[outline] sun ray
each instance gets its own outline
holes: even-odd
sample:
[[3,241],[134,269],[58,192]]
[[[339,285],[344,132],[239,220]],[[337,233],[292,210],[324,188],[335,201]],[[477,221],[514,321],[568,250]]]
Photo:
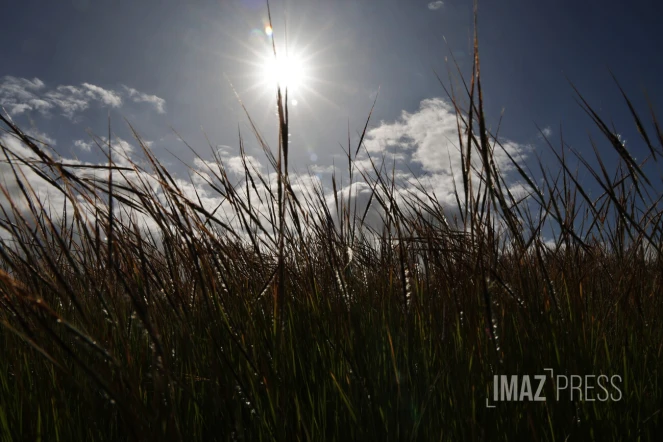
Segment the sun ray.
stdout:
[[307,76],[305,59],[295,54],[281,54],[277,53],[276,56],[273,55],[265,57],[262,68],[263,80],[267,86],[273,88],[280,87],[284,90],[286,89],[291,93],[295,93],[303,87]]

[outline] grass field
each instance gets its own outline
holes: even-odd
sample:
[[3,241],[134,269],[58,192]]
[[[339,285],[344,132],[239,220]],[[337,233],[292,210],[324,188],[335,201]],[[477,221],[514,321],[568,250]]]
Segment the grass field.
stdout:
[[[456,107],[462,161],[457,166],[456,207],[445,206],[429,190],[403,191],[388,164],[372,157],[372,171],[353,166],[363,144],[347,146],[347,169],[342,180],[364,182],[372,191],[368,207],[356,207],[353,193],[341,192],[341,176],[334,176],[331,193],[316,185],[294,193],[288,170],[288,115],[285,98],[278,94],[279,147],[273,150],[263,142],[274,180],[244,162],[244,180],[231,179],[220,157],[201,178],[225,201],[221,212],[187,193],[136,134],[146,162],[122,165],[110,154],[107,166],[85,171],[60,164],[48,148],[3,115],[3,130],[18,142],[2,144],[3,170],[0,260],[0,440],[149,440],[423,440],[658,440],[663,426],[662,214],[660,177],[647,174],[601,117],[577,95],[603,138],[595,141],[596,159],[588,160],[561,140],[546,143],[558,164],[524,164],[511,157],[512,167],[526,190],[516,195],[493,159],[508,152],[485,126],[478,52],[475,48],[474,76],[447,94]],[[592,401],[557,389],[553,377],[544,382],[545,401],[494,402],[494,375],[547,375],[546,368],[567,376],[620,376],[612,398]],[[663,135],[653,113],[637,111],[624,96],[648,152],[647,166],[663,157]],[[47,204],[31,190],[36,176],[50,184],[53,204]],[[617,155],[617,168],[606,170],[598,149]],[[592,178],[593,196],[578,179],[577,165]],[[369,212],[382,217],[378,226],[368,223]],[[593,398],[605,395],[595,383]]]

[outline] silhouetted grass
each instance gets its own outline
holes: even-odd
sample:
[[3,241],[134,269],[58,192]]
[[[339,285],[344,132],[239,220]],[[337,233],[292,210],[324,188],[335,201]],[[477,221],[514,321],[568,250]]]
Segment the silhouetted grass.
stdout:
[[[276,156],[253,127],[276,175],[276,183],[253,168],[240,147],[245,177],[237,183],[230,178],[219,156],[202,178],[223,200],[223,208],[211,208],[185,190],[135,134],[148,165],[118,166],[110,151],[111,140],[96,140],[108,154],[108,167],[83,170],[57,162],[45,147],[3,115],[4,132],[18,139],[29,154],[1,144],[6,170],[18,184],[12,191],[3,183],[0,254],[0,432],[3,440],[560,440],[656,440],[661,423],[662,324],[661,189],[658,180],[646,175],[615,134],[578,92],[578,98],[605,138],[595,141],[597,168],[563,141],[548,146],[560,163],[540,165],[538,177],[509,156],[528,193],[526,199],[513,194],[493,158],[503,147],[487,129],[483,106],[477,37],[472,77],[462,91],[448,91],[457,112],[462,181],[456,184],[456,209],[445,206],[429,191],[405,191],[379,160],[371,158],[373,171],[356,170],[354,162],[363,145],[347,146],[348,178],[361,180],[371,188],[370,208],[358,208],[352,194],[344,195],[334,174],[332,208],[320,186],[296,195],[288,175],[288,92],[278,93],[279,145]],[[546,402],[509,402],[486,408],[495,374],[543,374],[546,367],[558,374],[621,376],[621,401],[556,401],[553,381],[545,383]],[[627,97],[623,95],[651,155],[644,161],[652,163],[662,156],[663,137],[653,114],[652,134]],[[31,173],[42,177],[67,204],[46,206],[32,191]],[[602,193],[595,198],[580,184],[570,159],[579,160]],[[615,171],[608,172],[598,151],[614,148],[619,160]],[[384,222],[379,228],[366,224],[368,210],[375,210]],[[553,242],[544,242],[545,231],[553,232]]]

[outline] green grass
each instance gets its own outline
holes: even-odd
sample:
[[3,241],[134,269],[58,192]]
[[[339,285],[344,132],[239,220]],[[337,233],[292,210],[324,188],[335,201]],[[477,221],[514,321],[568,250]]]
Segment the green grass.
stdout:
[[[456,105],[463,157],[453,210],[441,204],[434,195],[404,192],[375,158],[373,173],[360,173],[352,164],[363,145],[348,146],[348,178],[365,182],[373,189],[372,202],[385,226],[374,231],[350,197],[343,197],[334,175],[335,212],[328,207],[321,187],[294,196],[288,176],[287,101],[279,95],[280,143],[276,155],[263,143],[279,180],[274,184],[245,164],[245,179],[238,183],[229,178],[220,159],[205,179],[224,200],[225,215],[184,194],[181,188],[136,134],[149,166],[119,167],[111,155],[107,169],[94,170],[94,178],[57,163],[44,147],[3,116],[4,130],[32,150],[28,157],[2,144],[3,158],[20,184],[11,195],[5,183],[0,250],[0,437],[1,441],[38,440],[337,440],[659,440],[663,399],[661,381],[663,336],[661,191],[586,102],[587,111],[604,135],[602,148],[614,148],[620,160],[613,174],[579,157],[602,194],[592,199],[578,181],[572,151],[562,140],[560,147],[549,146],[559,159],[559,165],[539,165],[541,182],[514,159],[515,170],[527,187],[529,198],[516,200],[492,157],[502,147],[485,126],[477,51],[475,70],[461,100],[453,89],[448,96]],[[510,402],[487,408],[494,374],[543,374],[545,368],[570,375],[621,375],[621,401],[572,401],[564,393],[557,402],[553,381],[545,382],[546,402]],[[66,213],[53,213],[30,189],[35,172],[67,200]],[[663,138],[653,115],[650,134],[634,108],[632,112],[653,162],[663,154]],[[544,245],[542,231],[553,226],[555,245]],[[139,211],[155,225],[147,231],[137,216]]]

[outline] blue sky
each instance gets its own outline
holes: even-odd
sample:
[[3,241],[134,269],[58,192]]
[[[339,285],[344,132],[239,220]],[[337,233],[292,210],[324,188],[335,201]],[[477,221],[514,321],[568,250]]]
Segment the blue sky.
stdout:
[[[267,9],[263,0],[66,0],[55,2],[27,0],[12,3],[3,21],[4,42],[0,51],[0,101],[16,121],[47,136],[63,157],[101,162],[101,154],[87,149],[86,128],[100,135],[107,133],[107,115],[110,110],[115,135],[133,144],[123,118],[128,119],[151,144],[160,159],[187,176],[169,151],[190,163],[194,158],[168,127],[173,126],[203,157],[210,158],[205,133],[213,145],[223,145],[228,158],[237,153],[238,128],[245,137],[250,155],[263,159],[228,80],[233,84],[263,133],[272,141],[276,139],[275,96],[264,83],[262,61],[271,43],[265,32]],[[451,114],[444,106],[445,95],[434,74],[435,69],[448,85],[445,57],[453,52],[465,74],[471,66],[472,4],[466,0],[331,0],[327,1],[273,0],[272,7],[276,41],[282,51],[286,24],[290,51],[301,54],[306,66],[306,85],[294,93],[298,106],[291,106],[291,163],[300,173],[313,166],[322,178],[334,159],[343,154],[338,143],[346,143],[349,122],[353,140],[362,128],[379,87],[380,93],[370,127],[369,145],[377,152],[389,152],[417,174],[428,174],[442,186],[448,185],[448,124]],[[663,103],[663,89],[657,76],[663,71],[661,26],[661,8],[656,1],[575,1],[535,2],[523,0],[496,1],[481,1],[479,7],[479,35],[486,110],[493,128],[504,110],[501,134],[523,158],[547,157],[535,123],[557,138],[562,123],[566,140],[580,151],[590,153],[587,136],[592,124],[574,100],[570,79],[608,121],[614,121],[636,157],[645,154],[621,96],[609,74],[611,69],[639,108],[646,111],[643,88],[655,104]]]

